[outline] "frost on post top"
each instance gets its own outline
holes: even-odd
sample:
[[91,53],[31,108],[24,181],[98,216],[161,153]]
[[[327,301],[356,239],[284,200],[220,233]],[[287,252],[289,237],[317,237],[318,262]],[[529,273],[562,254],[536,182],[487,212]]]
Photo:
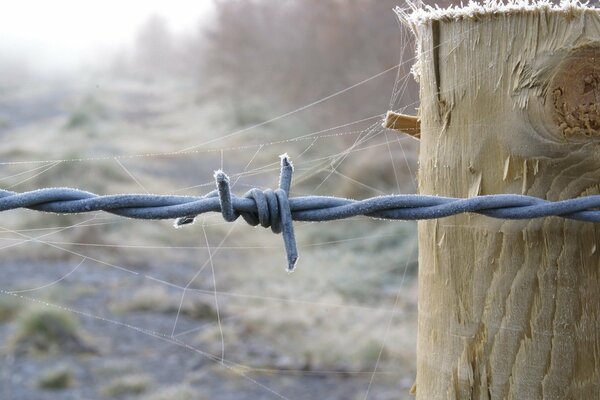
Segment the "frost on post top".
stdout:
[[418,1],[411,1],[409,0],[406,7],[397,6],[395,10],[401,21],[412,27],[432,21],[445,21],[463,19],[476,19],[485,16],[500,14],[504,16],[522,13],[566,13],[571,17],[576,17],[587,11],[591,11],[600,12],[599,10],[577,0],[563,0],[558,4],[554,4],[547,0],[535,1],[519,0],[504,2],[495,0],[491,0],[480,3],[472,1],[465,6],[450,6],[446,8],[442,8],[437,5],[432,6],[423,4]]

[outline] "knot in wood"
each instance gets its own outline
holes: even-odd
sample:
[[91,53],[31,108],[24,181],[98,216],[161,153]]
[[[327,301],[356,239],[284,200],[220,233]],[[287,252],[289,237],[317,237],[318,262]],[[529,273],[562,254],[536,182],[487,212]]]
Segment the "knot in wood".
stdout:
[[546,103],[553,121],[565,139],[571,139],[600,138],[600,46],[586,45],[575,50],[559,65],[556,73],[550,83],[548,94],[549,98]]

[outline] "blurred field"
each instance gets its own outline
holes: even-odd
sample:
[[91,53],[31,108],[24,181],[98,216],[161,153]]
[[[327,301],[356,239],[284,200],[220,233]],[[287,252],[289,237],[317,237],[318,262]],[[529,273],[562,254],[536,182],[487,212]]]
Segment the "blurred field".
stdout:
[[[365,399],[405,399],[414,380],[416,321],[416,224],[379,221],[363,218],[319,224],[296,223],[300,255],[297,272],[285,274],[283,242],[268,230],[249,227],[242,220],[226,224],[219,215],[207,215],[184,229],[174,229],[171,221],[133,221],[101,213],[76,216],[47,215],[23,210],[2,213],[0,232],[0,343],[0,397],[4,399],[317,399]],[[403,49],[408,59],[412,54],[408,33],[397,26],[391,3],[290,2],[273,8],[258,0],[239,10],[233,2],[218,2],[216,22],[192,38],[174,37],[158,16],[141,29],[135,46],[96,67],[52,77],[15,72],[0,79],[0,183],[4,189],[21,191],[50,186],[71,186],[103,194],[133,192],[203,194],[213,189],[212,172],[221,167],[231,176],[237,194],[254,187],[275,187],[278,181],[278,155],[287,152],[296,166],[292,194],[325,194],[361,198],[385,193],[415,192],[416,146],[412,140],[380,128],[382,114],[389,108],[412,111],[417,103],[408,60],[399,68],[321,103],[265,125],[260,123],[346,88],[396,65]]]

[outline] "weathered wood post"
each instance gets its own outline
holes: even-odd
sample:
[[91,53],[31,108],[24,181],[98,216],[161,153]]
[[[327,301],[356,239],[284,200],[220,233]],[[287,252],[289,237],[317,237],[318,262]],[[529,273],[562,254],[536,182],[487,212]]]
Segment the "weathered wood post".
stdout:
[[[400,16],[412,26],[418,40],[418,59],[414,69],[419,77],[421,136],[419,180],[419,193],[461,197],[505,193],[521,193],[551,200],[559,200],[600,193],[600,12],[577,4],[518,6],[487,5],[443,12],[417,10]],[[554,218],[506,222],[472,214],[419,222],[419,310],[417,399],[600,399],[600,225]]]

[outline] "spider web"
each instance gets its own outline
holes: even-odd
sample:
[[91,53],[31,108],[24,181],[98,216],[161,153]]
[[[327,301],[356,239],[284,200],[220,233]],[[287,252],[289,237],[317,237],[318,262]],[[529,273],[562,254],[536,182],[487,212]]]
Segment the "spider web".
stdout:
[[[4,263],[0,298],[16,300],[20,309],[37,308],[62,311],[75,318],[100,361],[70,361],[80,373],[116,376],[130,369],[143,376],[149,368],[156,387],[180,383],[202,388],[220,398],[269,398],[294,399],[325,397],[381,399],[407,392],[414,378],[416,324],[416,295],[414,269],[417,260],[414,223],[374,221],[366,217],[317,224],[295,223],[301,254],[297,272],[292,275],[285,274],[281,239],[266,231],[250,228],[242,222],[224,223],[219,215],[207,215],[187,229],[173,230],[169,222],[131,221],[100,213],[73,217],[51,216],[20,210],[8,214],[0,229],[0,251],[11,256]],[[274,187],[277,183],[279,164],[277,155],[288,151],[296,168],[291,195],[332,194],[351,196],[373,196],[389,192],[410,193],[415,191],[415,140],[382,128],[383,114],[366,116],[311,132],[295,130],[279,138],[273,134],[282,124],[300,121],[305,112],[331,102],[343,103],[353,90],[393,75],[388,108],[401,112],[417,107],[409,92],[412,77],[408,73],[414,53],[408,31],[400,25],[401,45],[398,64],[306,105],[241,129],[226,131],[192,144],[178,136],[167,143],[144,139],[136,142],[145,152],[127,151],[130,147],[116,145],[98,149],[92,156],[33,158],[26,156],[4,156],[0,184],[15,191],[49,184],[74,186],[95,191],[105,188],[101,181],[114,179],[110,191],[197,195],[213,189],[212,170],[222,167],[231,177],[233,190]],[[4,399],[16,398],[29,361],[15,354],[10,344],[12,329],[0,324],[0,337],[5,339],[4,365],[0,370]],[[96,388],[88,388],[87,396],[94,397]],[[344,389],[331,389],[343,382]]]

